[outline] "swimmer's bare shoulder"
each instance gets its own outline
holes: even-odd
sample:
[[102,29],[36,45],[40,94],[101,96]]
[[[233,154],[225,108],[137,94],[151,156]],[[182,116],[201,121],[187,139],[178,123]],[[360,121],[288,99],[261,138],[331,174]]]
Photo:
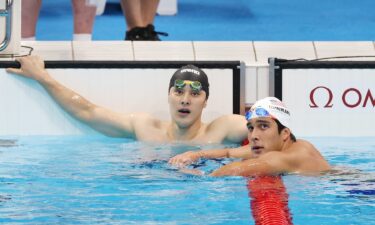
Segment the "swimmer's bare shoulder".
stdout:
[[294,172],[306,173],[307,172],[322,172],[330,170],[331,168],[328,162],[324,158],[316,147],[312,144],[306,140],[298,139],[292,146],[285,151],[288,157],[290,163],[294,165],[295,170]]
[[217,118],[207,125],[207,133],[214,133],[223,137],[226,141],[235,142],[239,143],[240,142],[247,138],[247,129],[246,124],[247,122],[244,116],[235,114],[231,114],[233,115],[227,115],[221,116]]

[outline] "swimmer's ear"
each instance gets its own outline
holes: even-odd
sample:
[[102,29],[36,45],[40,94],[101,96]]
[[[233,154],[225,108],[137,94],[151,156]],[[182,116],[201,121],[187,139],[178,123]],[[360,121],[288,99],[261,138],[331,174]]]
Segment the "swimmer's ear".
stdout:
[[283,141],[287,141],[288,139],[289,137],[290,139],[291,133],[289,128],[284,128],[281,132],[282,137]]
[[206,98],[203,108],[206,108],[207,104],[207,100]]
[[170,103],[170,100],[171,94],[170,90],[169,90],[167,98],[168,98],[168,103]]

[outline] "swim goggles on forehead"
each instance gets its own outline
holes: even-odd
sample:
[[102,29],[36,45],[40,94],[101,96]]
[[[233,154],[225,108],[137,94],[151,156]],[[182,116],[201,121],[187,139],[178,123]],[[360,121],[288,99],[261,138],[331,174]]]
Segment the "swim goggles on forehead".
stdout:
[[[256,109],[251,111],[250,109],[245,115],[246,120],[249,120],[255,117],[269,117],[270,115],[270,114],[266,109],[262,108],[258,107],[260,108],[256,108]],[[255,115],[257,116],[253,116],[253,114]]]
[[202,89],[202,84],[198,81],[194,81],[184,80],[176,79],[174,83],[174,87],[178,89],[182,89],[184,88],[186,84],[190,85],[191,89],[196,92],[200,92]]

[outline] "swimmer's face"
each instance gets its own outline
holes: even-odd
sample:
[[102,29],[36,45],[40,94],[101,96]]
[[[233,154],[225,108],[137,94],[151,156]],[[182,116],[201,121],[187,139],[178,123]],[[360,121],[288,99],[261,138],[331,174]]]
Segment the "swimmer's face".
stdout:
[[248,130],[248,139],[250,143],[250,147],[252,151],[255,156],[266,153],[272,151],[279,151],[282,149],[283,143],[287,140],[288,136],[287,129],[282,130],[279,134],[277,124],[274,119],[267,117],[260,117],[249,120],[247,124]]
[[178,125],[182,127],[186,127],[191,126],[194,122],[201,121],[201,116],[203,108],[206,107],[206,95],[205,91],[201,90],[197,91],[197,90],[192,89],[190,85],[186,85],[182,88],[172,87],[169,91],[168,101],[170,106],[170,111],[172,118]]

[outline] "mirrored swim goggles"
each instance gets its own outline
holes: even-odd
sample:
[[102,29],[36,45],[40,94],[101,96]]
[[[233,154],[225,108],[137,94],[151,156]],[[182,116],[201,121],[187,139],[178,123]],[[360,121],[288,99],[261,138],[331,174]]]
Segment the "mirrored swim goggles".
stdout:
[[262,108],[259,107],[254,110],[248,110],[250,111],[246,112],[245,117],[247,121],[248,121],[254,118],[261,117],[271,117],[270,113],[266,110],[267,109]]
[[201,82],[197,81],[193,81],[187,80],[176,79],[174,83],[174,87],[177,89],[183,89],[186,85],[186,84],[190,85],[191,89],[195,92],[200,92],[202,90],[202,86]]

